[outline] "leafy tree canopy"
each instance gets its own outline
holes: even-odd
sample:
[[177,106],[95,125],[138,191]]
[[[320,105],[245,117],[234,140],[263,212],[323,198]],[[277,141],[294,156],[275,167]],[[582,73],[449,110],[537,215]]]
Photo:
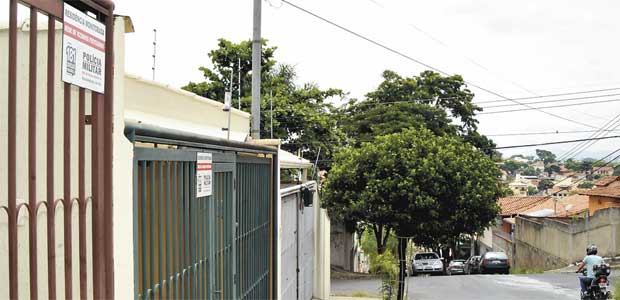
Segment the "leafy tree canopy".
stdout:
[[437,246],[437,236],[454,236],[476,233],[487,227],[497,214],[496,199],[504,194],[498,180],[499,170],[491,160],[457,137],[447,136],[436,136],[430,129],[405,129],[400,133],[377,137],[374,143],[362,143],[361,148],[346,148],[335,156],[335,163],[326,182],[322,206],[328,209],[331,218],[392,228],[401,236],[415,236],[414,240],[418,245]]
[[545,180],[541,180],[538,185],[538,190],[541,191],[545,191],[551,188],[555,185],[553,181],[549,179],[543,179]]
[[552,163],[556,161],[556,155],[551,152],[551,151],[540,149],[536,149],[536,154],[540,160],[544,162],[545,165]]
[[367,94],[365,100],[360,102],[352,101],[342,109],[342,117],[341,124],[357,146],[362,142],[371,140],[376,136],[400,132],[404,128],[424,126],[439,135],[445,134],[462,136],[469,143],[481,149],[486,149],[488,155],[494,151],[488,149],[496,145],[491,140],[477,132],[477,121],[474,114],[482,109],[471,102],[474,94],[467,89],[462,77],[457,75],[445,77],[431,71],[422,72],[419,76],[409,77],[403,77],[392,71],[383,72],[383,81],[376,90]]
[[517,172],[516,171],[526,168],[527,168],[528,165],[526,163],[522,163],[514,160],[506,160],[502,165],[502,169],[503,169],[513,175]]
[[[320,152],[320,167],[328,170],[333,150],[343,144],[345,135],[337,126],[337,119],[335,115],[335,109],[327,100],[333,97],[342,97],[343,91],[336,89],[322,89],[312,83],[297,84],[295,68],[291,65],[278,63],[274,58],[276,47],[268,47],[267,40],[263,40],[262,64],[261,129],[261,137],[271,137],[271,122],[270,101],[273,107],[273,137],[283,140],[283,149],[294,152],[301,148],[304,157],[314,160]],[[237,94],[241,93],[241,106],[243,111],[250,112],[251,104],[251,68],[252,44],[249,40],[236,43],[220,38],[217,48],[208,53],[212,67],[199,67],[206,81],[197,83],[191,82],[182,88],[202,96],[219,101],[223,101],[225,92],[230,89],[232,75],[233,107],[238,107]],[[238,84],[238,73],[241,69],[241,85]]]
[[539,192],[537,188],[532,186],[528,186],[527,193],[528,196],[532,196],[538,194]]

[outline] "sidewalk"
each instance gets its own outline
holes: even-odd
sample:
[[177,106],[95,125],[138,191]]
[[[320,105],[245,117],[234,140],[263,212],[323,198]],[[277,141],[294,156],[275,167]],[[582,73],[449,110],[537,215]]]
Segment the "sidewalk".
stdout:
[[358,297],[340,296],[330,296],[330,299],[333,300],[371,300],[380,299],[382,298],[376,297]]

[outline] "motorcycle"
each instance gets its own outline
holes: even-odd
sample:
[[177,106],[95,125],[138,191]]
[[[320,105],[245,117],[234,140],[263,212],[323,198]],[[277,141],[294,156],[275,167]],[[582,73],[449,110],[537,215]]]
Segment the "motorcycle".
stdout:
[[[605,263],[604,264],[598,265],[593,266],[593,272],[595,273],[595,277],[587,287],[587,293],[582,295],[581,298],[583,300],[599,300],[608,299],[610,295],[608,277],[611,272],[609,264]],[[585,277],[587,271],[586,270],[582,271]]]

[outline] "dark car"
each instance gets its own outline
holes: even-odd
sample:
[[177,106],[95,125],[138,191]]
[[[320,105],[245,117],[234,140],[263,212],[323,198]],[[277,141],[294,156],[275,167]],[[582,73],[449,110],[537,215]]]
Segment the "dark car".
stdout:
[[465,274],[465,260],[460,260],[456,259],[458,260],[452,260],[449,264],[446,271],[447,275],[461,274]]
[[479,264],[480,262],[481,256],[471,256],[465,263],[465,270],[466,274],[479,274],[480,272]]
[[497,273],[502,274],[509,274],[510,268],[510,262],[507,256],[504,252],[486,252],[482,257],[480,263],[480,273],[485,274],[493,274]]

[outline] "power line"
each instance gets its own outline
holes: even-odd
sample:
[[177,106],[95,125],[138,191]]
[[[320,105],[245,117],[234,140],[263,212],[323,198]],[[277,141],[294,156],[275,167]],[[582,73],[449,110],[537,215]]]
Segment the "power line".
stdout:
[[[620,158],[620,155],[618,155],[601,166],[591,172],[593,173],[607,166],[611,163],[619,158]],[[617,149],[606,156],[592,163],[595,164],[601,162],[615,154],[619,152],[620,152],[620,148]],[[572,175],[554,184],[555,185],[557,185],[569,179],[570,178],[572,178],[576,175]],[[561,191],[566,190],[568,190],[568,187],[563,187],[565,188],[560,188],[560,191],[553,193],[552,195],[556,194]],[[574,184],[581,182],[582,181],[586,179],[582,178],[573,183]]]
[[[282,2],[294,8],[342,30],[348,33],[386,50],[427,68],[447,76],[451,76],[451,74],[425,63],[406,54],[372,39],[347,28],[334,22],[286,0],[282,0]],[[478,85],[472,82],[464,81],[464,83],[501,98],[518,104],[531,109],[536,110],[559,119],[590,128],[599,129],[598,127],[571,119],[549,112],[543,110],[539,108],[536,108],[509,98],[491,90]]]
[[551,145],[562,144],[575,143],[587,141],[600,140],[611,139],[616,138],[620,138],[620,134],[615,136],[603,137],[593,138],[570,140],[551,142],[532,144],[517,145],[509,146],[495,147],[485,148],[487,150],[512,149],[515,148],[525,148],[542,146]]
[[[514,100],[524,100],[542,98],[543,98],[566,96],[594,93],[611,91],[620,90],[620,86],[616,88],[612,88],[592,90],[582,91],[563,93],[550,94],[527,97],[515,98],[511,98]],[[489,101],[474,102],[474,104],[482,104],[491,103],[506,102],[510,100],[487,100]]]
[[[620,117],[620,113],[606,123],[605,123],[601,129],[589,136],[589,138],[599,137],[603,131],[601,130],[610,129],[615,120]],[[574,146],[568,151],[560,155],[559,159],[565,159],[569,157],[576,150],[580,147],[586,144],[584,143],[586,142],[579,144]]]
[[[485,136],[490,137],[496,137],[517,136],[523,136],[544,135],[550,135],[565,134],[586,133],[598,132],[598,130],[576,130],[574,131],[558,131],[536,132],[516,133],[494,134],[485,134]],[[602,131],[613,132],[620,132],[620,130],[604,130]]]
[[[527,104],[534,104],[553,103],[571,101],[582,100],[600,98],[611,97],[616,96],[620,96],[620,92],[615,94],[610,94],[598,95],[590,96],[578,97],[561,99],[547,100],[543,101],[527,102]],[[517,106],[517,104],[501,104],[503,105],[483,106],[485,109],[502,107],[506,107]]]
[[482,112],[478,113],[478,115],[503,113],[516,112],[527,111],[537,109],[537,110],[541,109],[560,108],[576,106],[588,105],[593,104],[609,103],[614,102],[619,102],[620,100],[620,99],[612,99],[608,100],[605,100],[589,102],[576,103],[572,104],[557,105],[553,106],[537,107],[527,108],[508,110],[499,111],[487,112]]
[[[584,143],[582,146],[577,145],[577,146],[582,148],[571,154],[572,157],[575,157],[583,152],[592,146],[598,141],[596,140],[592,140],[594,141]],[[610,124],[608,128],[610,128],[615,125],[616,126],[612,128],[612,130],[616,130],[620,125],[620,114],[617,115],[618,119],[614,123]],[[608,132],[604,133],[603,131],[599,131],[599,133],[597,133],[597,136],[606,136],[610,133]]]

